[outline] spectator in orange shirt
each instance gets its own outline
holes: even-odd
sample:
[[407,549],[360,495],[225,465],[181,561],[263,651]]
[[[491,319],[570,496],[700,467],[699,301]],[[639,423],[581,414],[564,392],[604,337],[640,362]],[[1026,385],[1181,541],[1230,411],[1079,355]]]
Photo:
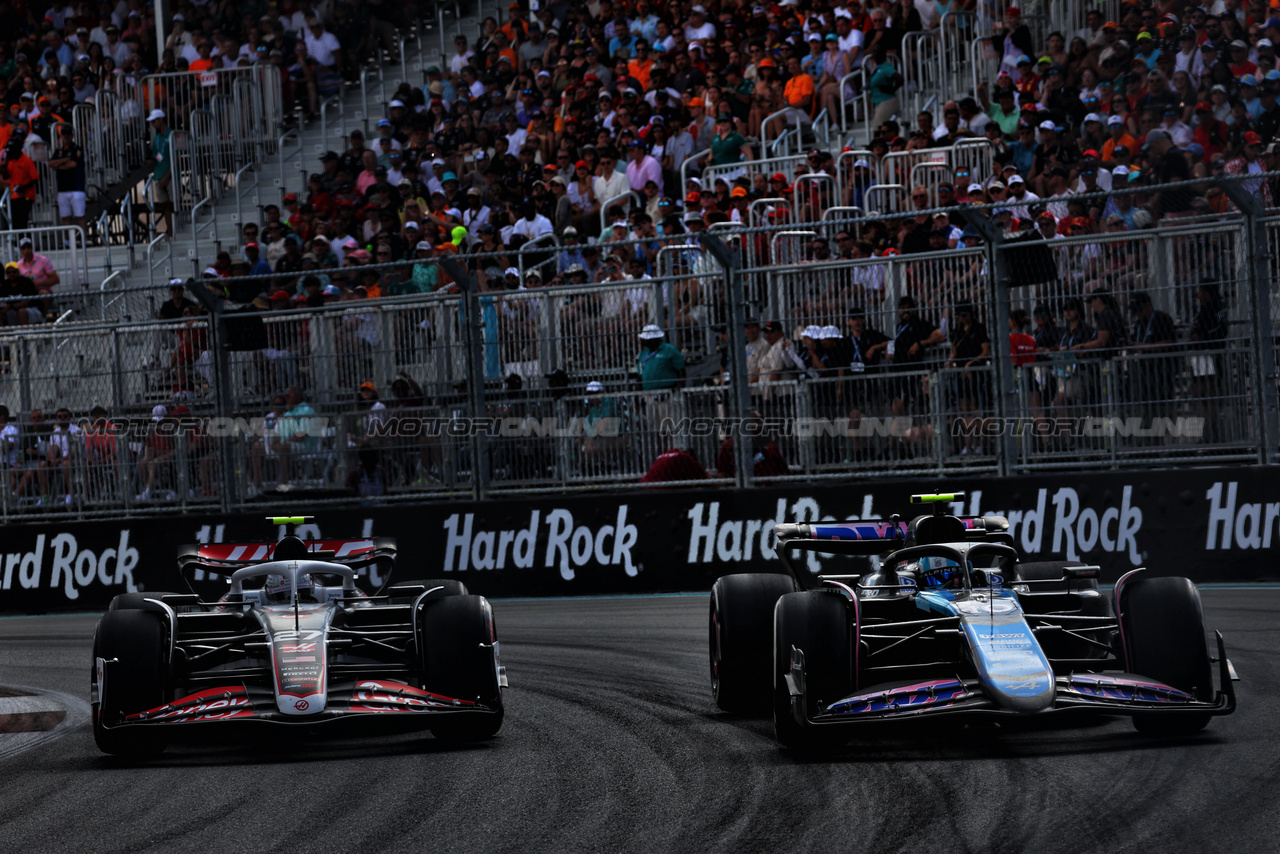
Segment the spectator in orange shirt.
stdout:
[[517,45],[525,41],[528,36],[528,25],[524,19],[524,12],[518,3],[513,2],[508,6],[509,16],[508,22],[501,27],[499,31],[504,34],[510,44]]
[[197,45],[198,58],[190,63],[189,70],[194,73],[197,73],[214,68],[214,62],[211,58],[212,44],[209,40],[205,39],[200,41]]
[[650,89],[650,77],[654,62],[650,55],[650,48],[646,39],[641,38],[636,40],[635,49],[636,57],[628,62],[628,73],[640,82],[645,90]]
[[27,135],[26,129],[19,126],[13,129],[0,166],[0,186],[6,186],[11,190],[10,201],[13,228],[20,230],[28,227],[31,213],[36,196],[36,189],[39,178],[36,166],[25,152],[23,144]]
[[785,129],[783,122],[793,122],[798,126],[802,127],[810,122],[814,100],[815,84],[812,76],[802,70],[800,57],[792,56],[787,61],[787,69],[790,76],[784,87],[784,97],[790,116],[770,123],[767,130],[771,138],[777,138]]
[[1116,147],[1123,147],[1128,151],[1134,151],[1137,141],[1126,131],[1123,117],[1113,114],[1107,120],[1107,126],[1109,137],[1102,146],[1101,159],[1104,164],[1115,165],[1115,160],[1113,154]]

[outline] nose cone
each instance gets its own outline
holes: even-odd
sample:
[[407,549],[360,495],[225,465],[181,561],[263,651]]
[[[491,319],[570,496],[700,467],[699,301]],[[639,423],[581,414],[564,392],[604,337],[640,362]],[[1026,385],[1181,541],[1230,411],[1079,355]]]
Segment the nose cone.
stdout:
[[1052,707],[1055,697],[1055,682],[1052,670],[1038,643],[1013,601],[983,593],[974,593],[966,602],[956,602],[965,634],[969,641],[979,678],[991,699],[1003,708],[1022,713],[1034,713]]

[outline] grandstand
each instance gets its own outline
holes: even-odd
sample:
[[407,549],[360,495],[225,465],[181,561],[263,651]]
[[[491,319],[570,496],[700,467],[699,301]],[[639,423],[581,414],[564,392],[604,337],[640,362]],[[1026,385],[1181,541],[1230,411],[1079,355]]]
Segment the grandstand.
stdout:
[[[1278,184],[1280,6],[1158,8],[1154,3],[810,2],[692,6],[604,2],[587,6],[289,5],[256,21],[215,20],[209,7],[175,3],[167,23],[105,3],[96,21],[56,6],[11,40],[0,70],[8,85],[0,243],[11,259],[0,329],[0,442],[9,470],[0,489],[0,514],[97,514],[233,506],[283,488],[334,500],[605,487],[638,482],[666,450],[685,450],[712,482],[898,474],[977,473],[1271,459],[1276,449],[1272,268],[1280,222],[1270,211]],[[766,425],[749,450],[769,465],[732,472],[723,441],[745,422]],[[377,450],[377,477],[356,464],[359,450]],[[69,426],[43,420],[66,408]]]

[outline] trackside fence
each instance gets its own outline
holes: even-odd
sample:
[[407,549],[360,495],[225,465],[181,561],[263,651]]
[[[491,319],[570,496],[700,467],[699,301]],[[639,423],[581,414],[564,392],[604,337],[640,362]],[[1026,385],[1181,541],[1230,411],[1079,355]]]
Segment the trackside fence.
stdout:
[[[13,318],[32,307],[57,313],[76,285],[26,303],[8,302],[0,332],[0,398],[18,428],[0,490],[4,518],[54,513],[84,516],[176,510],[197,502],[229,510],[276,490],[304,490],[317,501],[408,500],[434,495],[583,490],[637,483],[664,452],[683,449],[698,462],[683,477],[726,483],[1241,462],[1272,462],[1280,445],[1276,416],[1275,258],[1280,256],[1280,218],[1252,208],[1215,219],[1088,234],[1009,230],[998,208],[969,208],[909,213],[772,226],[724,222],[706,234],[614,243],[580,276],[577,248],[549,242],[522,257],[523,283],[505,277],[506,256],[470,255],[378,267],[383,288],[401,293],[429,281],[432,292],[368,300],[354,297],[364,270],[332,271],[342,295],[287,302],[219,303],[225,290],[306,293],[297,275],[187,287],[221,309],[156,323],[19,325]],[[175,150],[187,230],[199,234],[199,205],[218,191],[205,179],[219,153],[190,144]],[[75,226],[0,234],[9,257],[19,260],[18,240],[30,235],[74,284],[84,242]],[[898,228],[907,254],[867,257],[859,237]],[[670,371],[651,371],[648,326],[657,325]],[[777,204],[804,207],[827,183],[819,177]],[[729,440],[752,443],[753,472],[737,472]],[[137,300],[145,292],[103,289],[102,298]],[[76,429],[57,433],[60,408]],[[734,370],[737,347],[745,353],[745,374]]]

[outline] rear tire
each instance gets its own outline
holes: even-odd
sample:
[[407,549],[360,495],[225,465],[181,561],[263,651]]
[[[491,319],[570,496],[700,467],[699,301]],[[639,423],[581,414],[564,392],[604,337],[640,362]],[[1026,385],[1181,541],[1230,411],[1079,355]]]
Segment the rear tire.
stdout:
[[[1214,696],[1212,669],[1201,602],[1197,587],[1186,577],[1137,577],[1123,586],[1116,608],[1122,625],[1129,669],[1136,675],[1148,677],[1193,695],[1200,701],[1210,702]],[[1134,715],[1134,726],[1143,734],[1161,737],[1193,736],[1205,727],[1212,716],[1202,712]]]
[[123,756],[145,756],[161,752],[166,747],[158,732],[144,728],[113,730],[107,726],[120,723],[127,715],[156,708],[164,704],[166,675],[165,655],[167,648],[165,628],[160,616],[151,611],[131,608],[118,608],[104,614],[95,631],[92,679],[97,680],[96,659],[118,661],[106,666],[103,684],[97,684],[98,700],[93,709],[93,728],[95,741],[102,752]]
[[743,715],[767,710],[772,687],[773,633],[774,608],[780,597],[798,590],[791,576],[766,573],[745,573],[726,576],[717,580],[711,591],[709,622],[709,662],[713,697],[719,709]]
[[158,603],[145,601],[149,599],[160,599],[166,593],[122,593],[114,597],[108,605],[108,611],[136,610],[147,611],[160,614],[166,613]]
[[448,697],[474,701],[497,710],[496,714],[463,715],[459,714],[443,715],[430,726],[436,738],[453,741],[475,741],[490,738],[499,730],[504,716],[502,691],[498,681],[497,666],[496,631],[490,605],[483,597],[468,594],[447,596],[437,600],[430,600],[418,616],[419,633],[422,640],[421,662],[425,690]]
[[444,588],[433,593],[433,597],[438,596],[469,595],[469,592],[467,588],[462,582],[451,579],[432,579],[421,582],[424,588],[429,591],[435,588]]
[[803,725],[792,714],[792,699],[785,680],[790,670],[792,648],[800,649],[804,656],[806,717],[815,714],[821,705],[833,702],[850,694],[855,686],[852,663],[853,630],[847,601],[842,594],[828,591],[811,591],[788,594],[779,599],[775,611],[773,712],[776,738],[783,747],[806,751],[843,744],[845,739],[826,729]]

